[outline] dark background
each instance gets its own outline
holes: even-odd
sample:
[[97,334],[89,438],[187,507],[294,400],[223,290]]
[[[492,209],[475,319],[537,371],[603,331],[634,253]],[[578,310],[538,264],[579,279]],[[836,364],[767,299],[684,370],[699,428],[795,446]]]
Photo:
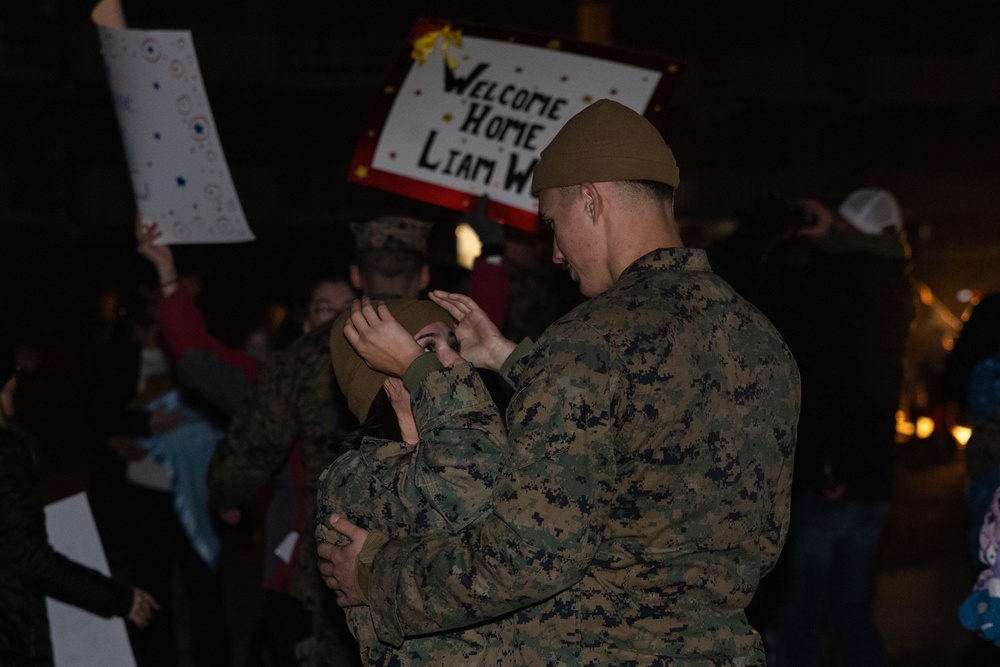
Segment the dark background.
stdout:
[[[961,287],[984,291],[1000,288],[1000,159],[1000,4],[991,1],[946,3],[646,2],[392,2],[385,0],[275,3],[261,0],[180,0],[155,3],[125,0],[123,9],[132,28],[192,29],[213,110],[242,203],[257,243],[187,249],[196,263],[209,267],[218,302],[233,304],[218,325],[243,330],[262,301],[293,295],[317,265],[341,263],[350,244],[343,223],[394,211],[420,215],[448,227],[459,214],[345,182],[358,129],[418,15],[481,22],[571,37],[596,37],[626,48],[662,53],[682,60],[687,67],[660,127],[678,157],[683,176],[676,209],[691,242],[705,242],[724,234],[769,190],[836,201],[853,188],[869,185],[889,188],[901,201],[915,257],[915,273],[955,315],[965,307],[954,296]],[[144,275],[131,243],[134,203],[88,2],[64,0],[3,0],[0,14],[0,304],[31,338],[50,336],[92,315],[94,294],[106,284]]]

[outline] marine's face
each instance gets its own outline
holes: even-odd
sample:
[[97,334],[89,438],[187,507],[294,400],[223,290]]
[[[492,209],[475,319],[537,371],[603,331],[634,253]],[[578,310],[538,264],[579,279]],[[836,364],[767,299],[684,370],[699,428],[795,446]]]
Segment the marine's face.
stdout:
[[586,198],[579,189],[572,191],[552,188],[539,192],[539,218],[542,224],[551,228],[553,232],[553,244],[552,261],[562,266],[579,285],[581,293],[589,297],[599,294],[612,285],[604,276],[602,253],[604,242],[600,237],[592,215],[588,215]]
[[351,306],[355,297],[354,291],[346,281],[333,282],[325,281],[320,283],[314,288],[309,302],[305,328],[308,332],[337,317]]
[[443,366],[450,366],[460,363],[464,360],[458,352],[458,344],[454,332],[442,322],[435,322],[425,326],[414,336],[414,340],[422,347],[424,352],[434,352]]

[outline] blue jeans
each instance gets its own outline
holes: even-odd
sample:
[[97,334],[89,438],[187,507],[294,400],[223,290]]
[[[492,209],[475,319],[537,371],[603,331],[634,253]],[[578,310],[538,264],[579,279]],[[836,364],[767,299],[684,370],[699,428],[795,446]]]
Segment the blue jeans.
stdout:
[[889,504],[846,501],[828,501],[820,496],[802,495],[793,500],[791,526],[782,559],[786,579],[771,638],[768,663],[775,667],[812,667],[820,665],[823,654],[823,623],[829,621],[829,640],[835,665],[846,667],[882,667],[885,663],[885,651],[873,617],[876,554]]

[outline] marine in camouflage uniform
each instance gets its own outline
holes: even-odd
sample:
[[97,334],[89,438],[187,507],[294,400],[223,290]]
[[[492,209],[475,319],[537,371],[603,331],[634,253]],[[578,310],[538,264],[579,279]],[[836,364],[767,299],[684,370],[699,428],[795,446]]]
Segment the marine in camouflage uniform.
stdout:
[[[316,483],[322,471],[339,455],[344,437],[357,424],[334,377],[330,361],[329,339],[332,321],[294,341],[288,348],[277,353],[261,371],[259,382],[234,416],[226,438],[214,457],[209,473],[210,501],[214,508],[225,509],[239,506],[253,490],[266,482],[284,464],[297,438],[302,440],[307,499],[316,498]],[[307,665],[358,664],[358,646],[346,628],[343,612],[337,607],[318,574],[315,555],[315,504],[307,501],[303,543],[297,547],[288,593],[314,614],[314,637],[298,651]],[[399,256],[409,256],[416,267],[425,262],[430,223],[406,217],[381,217],[353,227],[357,256],[387,260]],[[416,276],[405,275],[397,284],[411,296],[417,296]],[[376,279],[386,270],[379,264],[373,272]]]
[[356,250],[360,253],[371,250],[396,251],[412,252],[426,259],[428,252],[427,239],[432,227],[432,223],[404,216],[383,216],[364,223],[351,223],[350,227],[355,237]]
[[[370,530],[378,530],[393,538],[432,532],[456,533],[488,509],[500,461],[502,433],[497,409],[474,371],[456,376],[445,393],[415,397],[420,414],[414,416],[430,440],[447,446],[427,446],[426,442],[412,444],[365,436],[359,450],[344,453],[325,471],[319,482],[317,539],[339,543],[339,535],[327,524],[331,514],[337,513]],[[508,617],[463,630],[409,638],[397,648],[378,640],[368,607],[345,608],[352,633],[358,639],[364,664],[370,667],[382,666],[409,667],[460,664],[465,666],[500,667],[512,664],[513,619]],[[444,422],[439,400],[446,397],[460,402],[467,408],[461,423]]]
[[[714,664],[763,664],[762,644],[743,614],[760,579],[777,561],[787,525],[795,424],[798,408],[798,374],[790,355],[768,321],[712,273],[701,250],[661,249],[632,264],[613,287],[553,324],[532,348],[521,345],[502,370],[517,390],[509,409],[503,473],[494,492],[494,509],[457,536],[415,536],[386,542],[373,561],[368,592],[376,630],[383,640],[394,643],[406,636],[479,622],[518,608],[516,648],[523,664],[607,665]],[[436,421],[458,426],[485,396],[453,396],[451,389],[470,368],[457,366],[428,372],[422,357],[405,375],[422,433],[428,397],[435,397]],[[428,447],[448,446],[446,429]]]
[[[213,458],[209,473],[210,504],[217,508],[238,507],[252,491],[269,480],[283,465],[297,439],[301,439],[306,476],[306,498],[315,498],[317,480],[326,466],[336,458],[343,434],[357,425],[334,379],[329,360],[329,338],[332,321],[292,342],[289,347],[276,353],[262,369],[258,383],[235,414],[226,437]],[[288,592],[314,614],[314,628],[319,638],[314,646],[306,646],[302,649],[311,655],[304,664],[340,664],[331,661],[344,660],[343,665],[357,664],[357,649],[344,624],[342,612],[334,606],[318,574],[314,543],[315,503],[307,502],[304,542],[298,547]]]
[[[614,102],[600,101],[569,121],[537,164],[532,191],[541,191],[539,214],[556,210],[554,259],[565,259],[589,300],[550,326],[534,345],[524,342],[510,353],[500,370],[516,389],[507,412],[507,436],[497,442],[504,456],[490,510],[454,536],[444,533],[390,539],[382,532],[370,532],[357,559],[357,586],[367,598],[378,638],[389,643],[443,628],[461,627],[515,611],[515,659],[527,665],[764,665],[763,644],[744,613],[760,580],[776,563],[787,531],[793,455],[800,394],[798,369],[772,324],[711,270],[703,251],[683,248],[669,206],[677,179],[676,162],[654,128],[637,114]],[[451,388],[472,370],[463,366],[444,368],[426,353],[409,363],[403,378],[419,415],[426,415],[421,402],[436,396],[435,419],[450,426],[463,424],[471,407],[485,398],[452,397]],[[348,572],[324,563],[328,584],[351,584]],[[428,438],[427,447],[448,447],[452,429]],[[626,206],[634,206],[643,224],[627,222]],[[611,264],[629,254],[630,261],[613,271]],[[620,236],[603,236],[615,225]],[[628,229],[641,241],[620,235]]]

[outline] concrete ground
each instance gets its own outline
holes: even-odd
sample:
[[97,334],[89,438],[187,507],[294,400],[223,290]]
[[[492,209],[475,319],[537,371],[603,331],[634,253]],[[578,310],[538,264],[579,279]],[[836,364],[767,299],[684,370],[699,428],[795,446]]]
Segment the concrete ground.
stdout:
[[[969,516],[964,499],[965,471],[963,461],[947,444],[919,441],[900,445],[896,462],[896,486],[881,550],[876,598],[876,621],[883,634],[891,665],[914,667],[946,667],[976,664],[967,655],[974,641],[973,635],[959,624],[957,609],[969,592],[979,570],[966,553]],[[995,655],[992,662],[980,664],[1000,664]]]

